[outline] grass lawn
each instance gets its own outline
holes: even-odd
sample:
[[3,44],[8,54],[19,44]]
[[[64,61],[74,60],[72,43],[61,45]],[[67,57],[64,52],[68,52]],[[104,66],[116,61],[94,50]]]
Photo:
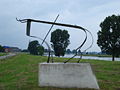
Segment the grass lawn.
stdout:
[[0,57],[1,56],[7,55],[7,53],[0,53]]
[[[18,54],[18,55],[13,57],[2,60],[0,60],[0,90],[81,90],[81,89],[71,88],[68,89],[64,88],[43,87],[39,87],[38,84],[38,63],[42,62],[46,62],[47,58],[48,57],[40,56],[36,56],[25,54]],[[81,60],[81,62],[89,62],[92,66],[94,72],[98,81],[98,83],[100,87],[101,90],[120,90],[120,62],[118,61],[113,62],[111,61],[90,60]],[[58,62],[65,60],[65,58],[59,58],[61,59],[55,58]],[[86,89],[82,89],[83,90],[88,90]],[[74,62],[73,60],[72,62]]]

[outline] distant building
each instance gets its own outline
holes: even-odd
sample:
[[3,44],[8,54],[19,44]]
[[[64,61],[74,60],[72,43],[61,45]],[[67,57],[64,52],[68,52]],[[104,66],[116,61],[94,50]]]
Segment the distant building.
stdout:
[[22,50],[17,47],[15,47],[3,46],[5,52],[22,52],[20,51]]

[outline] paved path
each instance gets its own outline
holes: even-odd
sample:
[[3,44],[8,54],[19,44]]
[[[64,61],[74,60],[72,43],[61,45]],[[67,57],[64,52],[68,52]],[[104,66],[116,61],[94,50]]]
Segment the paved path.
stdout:
[[0,59],[5,59],[9,57],[15,56],[17,54],[13,53],[9,53],[9,54],[4,56],[0,56]]

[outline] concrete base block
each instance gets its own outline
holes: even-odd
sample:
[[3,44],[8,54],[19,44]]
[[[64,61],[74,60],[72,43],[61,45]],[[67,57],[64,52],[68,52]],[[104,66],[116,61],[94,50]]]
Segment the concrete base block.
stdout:
[[55,87],[68,88],[90,88],[99,89],[99,86],[98,86],[96,78],[92,71],[91,67],[89,63],[65,63],[67,64],[61,63],[40,63],[39,66],[39,78],[38,76],[39,80],[39,86],[51,86]]

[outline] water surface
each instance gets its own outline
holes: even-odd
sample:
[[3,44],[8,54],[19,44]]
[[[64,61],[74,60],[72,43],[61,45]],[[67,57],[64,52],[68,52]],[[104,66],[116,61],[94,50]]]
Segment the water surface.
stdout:
[[[91,56],[82,56],[82,59],[90,59],[94,60],[92,59],[97,60],[101,60],[112,61],[112,57],[103,57]],[[67,54],[63,57],[68,58],[69,58],[73,56],[73,54]],[[115,61],[120,61],[120,58],[115,58]],[[80,56],[76,56],[75,58],[80,58]]]

